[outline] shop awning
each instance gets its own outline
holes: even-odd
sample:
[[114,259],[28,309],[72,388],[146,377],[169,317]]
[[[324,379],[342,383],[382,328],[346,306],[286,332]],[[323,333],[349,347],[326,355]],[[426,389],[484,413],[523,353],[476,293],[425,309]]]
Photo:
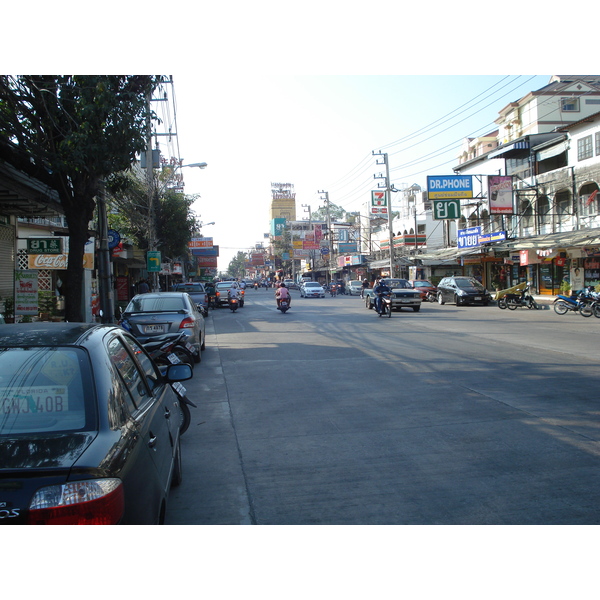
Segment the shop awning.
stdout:
[[530,146],[528,141],[523,140],[504,145],[488,154],[488,159],[504,156],[514,151],[520,151],[529,149]]

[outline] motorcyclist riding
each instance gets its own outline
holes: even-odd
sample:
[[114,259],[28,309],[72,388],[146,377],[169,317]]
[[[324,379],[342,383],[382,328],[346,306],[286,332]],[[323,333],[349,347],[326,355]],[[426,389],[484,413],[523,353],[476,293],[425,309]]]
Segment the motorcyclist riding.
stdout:
[[288,303],[288,307],[291,307],[291,296],[285,284],[283,281],[277,289],[275,296],[276,296],[277,306],[279,308],[281,300],[286,299]]
[[381,313],[382,299],[383,296],[391,294],[391,289],[385,283],[383,279],[381,279],[374,289],[375,299],[375,305],[377,313]]

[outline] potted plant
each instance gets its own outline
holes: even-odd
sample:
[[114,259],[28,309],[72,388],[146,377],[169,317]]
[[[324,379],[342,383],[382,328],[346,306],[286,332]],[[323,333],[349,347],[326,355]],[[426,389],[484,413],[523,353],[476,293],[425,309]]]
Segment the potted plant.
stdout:
[[569,282],[565,280],[563,280],[560,285],[559,290],[561,295],[569,296],[570,294],[570,289],[571,287]]

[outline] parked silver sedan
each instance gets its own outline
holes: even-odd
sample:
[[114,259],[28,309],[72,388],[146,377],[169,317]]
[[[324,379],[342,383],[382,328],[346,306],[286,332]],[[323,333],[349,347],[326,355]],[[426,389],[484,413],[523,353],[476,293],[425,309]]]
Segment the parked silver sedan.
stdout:
[[192,347],[195,362],[201,362],[201,352],[205,347],[205,321],[203,316],[189,294],[182,292],[158,292],[152,293],[138,294],[131,300],[122,316],[122,321],[126,321],[132,334],[143,343],[154,337],[170,333],[179,333],[183,331],[187,336],[187,341]]

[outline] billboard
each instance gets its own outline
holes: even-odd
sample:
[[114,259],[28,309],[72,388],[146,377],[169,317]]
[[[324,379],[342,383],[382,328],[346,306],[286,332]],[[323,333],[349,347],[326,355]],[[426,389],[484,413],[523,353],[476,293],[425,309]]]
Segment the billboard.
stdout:
[[276,237],[283,236],[284,231],[286,224],[286,218],[274,218],[271,222],[271,236]]
[[513,187],[512,176],[488,176],[488,195],[490,210],[490,214],[504,214],[509,215],[514,213],[513,204]]
[[427,176],[427,182],[428,196],[429,200],[444,199],[450,199],[473,198],[473,189],[472,176],[458,175],[452,175],[450,176]]

